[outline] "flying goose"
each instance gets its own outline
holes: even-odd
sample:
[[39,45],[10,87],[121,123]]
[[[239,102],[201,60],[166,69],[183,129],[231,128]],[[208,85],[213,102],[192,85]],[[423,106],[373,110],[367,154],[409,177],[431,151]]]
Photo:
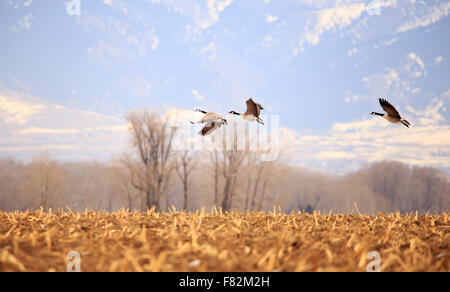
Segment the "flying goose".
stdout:
[[398,124],[402,124],[409,128],[412,125],[407,121],[403,119],[402,119],[399,113],[395,107],[390,104],[387,100],[380,98],[379,100],[380,104],[383,109],[387,114],[383,114],[375,112],[370,113],[373,115],[383,116],[386,120],[392,123]]
[[191,120],[191,124],[196,124],[196,123],[203,124],[206,123],[206,124],[203,128],[199,133],[202,136],[206,136],[211,134],[225,124],[228,125],[226,118],[225,120],[221,115],[211,112],[207,112],[196,108],[195,112],[199,112],[205,114],[205,115],[201,120],[197,122],[192,122]]
[[232,114],[240,116],[245,120],[251,122],[255,122],[255,121],[263,125],[264,125],[264,121],[260,119],[260,111],[264,109],[261,105],[254,102],[252,98],[250,98],[250,99],[246,101],[247,109],[247,111],[243,114],[238,113],[234,111],[231,111],[230,114]]

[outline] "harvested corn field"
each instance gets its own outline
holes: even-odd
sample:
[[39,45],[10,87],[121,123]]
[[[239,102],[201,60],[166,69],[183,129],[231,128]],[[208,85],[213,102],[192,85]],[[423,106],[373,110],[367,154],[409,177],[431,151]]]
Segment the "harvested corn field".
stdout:
[[448,214],[419,216],[415,214],[404,216],[398,214],[372,216],[320,214],[244,213],[235,212],[222,214],[198,212],[187,214],[183,212],[157,213],[150,211],[146,213],[132,213],[124,211],[111,214],[97,212],[73,213],[69,212],[0,213],[0,271],[66,271],[73,263],[76,254],[80,255],[79,267],[82,272],[101,271],[340,271],[366,271],[372,260],[367,254],[378,251],[380,271],[449,271],[450,253],[450,224]]

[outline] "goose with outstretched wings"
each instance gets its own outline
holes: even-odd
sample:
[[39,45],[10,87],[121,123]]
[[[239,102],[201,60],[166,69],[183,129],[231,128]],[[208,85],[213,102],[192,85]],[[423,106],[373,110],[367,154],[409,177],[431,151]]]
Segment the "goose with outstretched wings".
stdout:
[[392,123],[398,124],[402,124],[409,128],[411,125],[407,120],[403,119],[402,118],[397,109],[390,103],[385,99],[381,98],[380,97],[379,102],[381,106],[386,113],[386,114],[379,113],[375,112],[373,112],[370,114],[380,116],[384,118],[388,121]]
[[220,115],[212,112],[208,112],[198,109],[194,111],[202,113],[205,115],[201,120],[197,122],[192,122],[191,120],[191,124],[205,124],[205,125],[199,133],[202,136],[207,136],[211,134],[224,125],[228,125],[227,120],[225,119]]
[[231,110],[230,114],[232,114],[240,116],[245,120],[251,122],[255,122],[255,121],[263,125],[264,125],[264,122],[260,117],[261,110],[265,109],[260,105],[262,104],[255,103],[251,97],[250,99],[246,101],[247,109],[245,113],[241,114]]

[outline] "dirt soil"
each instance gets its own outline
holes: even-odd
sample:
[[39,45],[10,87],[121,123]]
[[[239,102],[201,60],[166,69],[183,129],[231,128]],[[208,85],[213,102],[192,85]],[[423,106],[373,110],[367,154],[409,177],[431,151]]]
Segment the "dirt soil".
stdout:
[[[96,212],[73,213],[69,210],[60,213],[42,212],[10,213],[0,212],[0,271],[51,271],[66,272],[67,266],[76,267],[76,257],[66,258],[71,251],[80,254],[81,272],[106,271],[347,271],[366,271],[368,265],[375,268],[378,260],[381,271],[450,271],[450,222],[448,214],[419,216],[415,214],[404,216],[398,214],[372,216],[354,215],[312,214],[250,213],[209,213],[199,212],[187,214],[183,212],[157,213],[151,211],[144,213],[122,211],[112,214]],[[371,251],[379,252],[380,258],[367,258]]]

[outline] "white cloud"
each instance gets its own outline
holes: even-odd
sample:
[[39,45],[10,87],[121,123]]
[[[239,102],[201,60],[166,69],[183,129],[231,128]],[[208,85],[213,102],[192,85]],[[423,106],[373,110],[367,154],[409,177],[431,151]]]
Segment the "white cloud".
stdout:
[[345,102],[365,100],[381,97],[394,97],[400,100],[405,100],[410,99],[422,91],[418,84],[422,77],[427,76],[427,69],[424,61],[415,53],[409,53],[399,60],[399,64],[393,68],[386,67],[383,72],[364,77],[362,80],[367,88],[366,93],[354,93],[348,89],[345,98]]
[[214,42],[210,42],[207,46],[203,47],[200,52],[202,56],[208,56],[208,60],[211,61],[217,60],[216,59],[217,57],[216,46]]
[[266,18],[266,22],[271,23],[276,22],[279,18],[275,16],[273,16],[269,14],[268,14]]
[[22,125],[26,124],[29,119],[38,114],[44,109],[47,107],[41,104],[33,104],[26,101],[20,100],[17,96],[11,95],[13,96],[4,95],[0,94],[0,119],[2,119],[7,123],[13,123]]
[[352,56],[358,53],[358,49],[356,48],[354,48],[350,50],[349,49],[348,54],[350,56]]
[[154,4],[162,4],[168,7],[169,12],[174,12],[188,17],[189,21],[185,26],[184,34],[182,38],[187,42],[196,42],[203,32],[211,27],[215,24],[220,21],[220,16],[228,7],[232,5],[235,0],[206,0],[202,1],[188,0],[147,0],[147,2]]
[[424,62],[422,60],[419,56],[414,53],[411,53],[407,55],[408,58],[414,61],[419,65],[422,70],[425,68]]
[[19,131],[16,133],[21,134],[80,134],[81,132],[80,130],[76,129],[59,129],[43,128],[31,127]]
[[129,4],[132,3],[128,1],[116,0],[103,0],[103,3],[113,9],[120,12],[127,18],[131,21],[134,22],[138,22],[142,24],[145,23],[145,17],[141,10],[140,10],[132,5],[134,4]]
[[398,42],[399,40],[399,38],[398,37],[394,37],[389,39],[381,41],[380,43],[374,45],[373,48],[376,49],[380,48],[381,47],[387,47],[392,45]]
[[401,85],[401,81],[400,74],[398,69],[389,68],[385,68],[384,73],[375,74],[367,77],[362,78],[364,83],[365,83],[372,95],[379,96],[383,96],[389,93],[391,93],[398,89]]
[[[320,40],[320,36],[326,32],[340,30],[350,25],[354,20],[359,18],[366,9],[364,4],[353,4],[320,10],[314,13],[314,18],[309,20],[306,24],[305,28],[305,32],[299,43],[299,50],[304,52],[306,43],[307,44],[314,46],[318,44]],[[298,53],[298,51],[294,51],[294,53]]]
[[143,56],[147,55],[147,48],[151,48],[152,51],[156,51],[160,44],[160,40],[159,37],[156,32],[155,28],[151,29],[138,34],[136,37],[138,41],[134,43],[136,44],[134,45],[138,48],[139,56]]
[[15,9],[21,8],[23,5],[23,7],[27,7],[31,6],[32,2],[32,0],[9,0],[9,5],[13,7]]
[[0,156],[8,156],[12,155],[23,158],[29,158],[35,151],[50,150],[59,158],[78,160],[80,157],[106,159],[114,153],[119,153],[124,149],[128,142],[127,124],[123,119],[88,111],[68,108],[60,105],[51,104],[33,96],[10,91],[2,90],[0,94],[0,129],[2,136],[0,143]]
[[105,64],[111,64],[111,58],[116,59],[118,59],[125,55],[125,50],[122,49],[112,45],[102,40],[99,40],[96,46],[88,48],[88,52],[90,56],[94,57],[100,60]]
[[[149,52],[157,50],[160,44],[160,39],[155,28],[149,28],[145,25],[145,19],[138,11],[131,14],[124,18],[116,18],[112,16],[98,15],[85,11],[77,19],[77,23],[81,25],[87,33],[94,35],[97,40],[97,44],[93,45],[88,49],[88,53],[92,56],[98,59],[103,63],[108,65],[115,61],[124,57],[133,58],[146,56]],[[105,1],[105,4],[119,10],[124,10],[120,8],[127,7],[126,11],[135,11],[135,8],[127,4],[122,4],[120,1]]]
[[[402,0],[382,0],[368,1],[346,0],[333,1],[329,0],[298,0],[297,2],[307,5],[305,9],[292,10],[281,24],[271,28],[270,37],[280,39],[279,44],[287,44],[295,56],[309,47],[317,46],[325,36],[336,35],[340,38],[352,37],[354,46],[359,45],[359,41],[363,42],[374,41],[379,42],[372,47],[377,48],[389,46],[399,41],[399,35],[407,31],[431,25],[447,17],[450,9],[450,2],[442,3],[434,3],[430,1]],[[370,2],[375,2],[380,9],[381,15],[369,14]],[[294,38],[296,44],[292,43]]]
[[[423,12],[419,12],[413,16],[411,20],[397,28],[397,32],[400,33],[406,32],[410,30],[428,26],[437,22],[443,18],[448,16],[450,8],[450,2],[445,2],[447,3],[442,3],[436,4],[426,7]],[[412,4],[416,1],[411,1]]]
[[425,72],[424,73],[425,68],[425,64],[424,63],[420,57],[414,53],[411,53],[406,56],[407,60],[404,69],[409,73],[411,77],[416,78],[421,77]]
[[444,110],[445,110],[444,101],[440,99],[436,98],[423,110],[424,111],[416,110],[410,106],[407,107],[407,110],[416,115],[420,118],[420,123],[423,125],[436,125],[440,123],[445,121],[445,118],[443,116],[440,112]]
[[219,21],[219,15],[230,5],[235,1],[233,0],[207,0],[207,2],[208,16],[205,17],[204,15],[200,14],[196,17],[197,24],[203,29],[205,29],[209,27]]
[[313,156],[315,159],[319,160],[348,159],[352,159],[356,158],[356,155],[348,152],[340,151],[342,152],[332,151],[325,151],[314,154]]
[[434,63],[436,65],[440,64],[444,59],[442,56],[439,56],[435,58]]
[[34,18],[31,13],[28,13],[28,14],[24,16],[24,18],[18,20],[17,24],[12,27],[11,27],[10,31],[13,32],[19,32],[23,30],[29,30],[31,27],[31,22]]
[[204,99],[204,96],[200,94],[197,90],[192,90],[192,94],[194,95],[197,100],[201,100]]

